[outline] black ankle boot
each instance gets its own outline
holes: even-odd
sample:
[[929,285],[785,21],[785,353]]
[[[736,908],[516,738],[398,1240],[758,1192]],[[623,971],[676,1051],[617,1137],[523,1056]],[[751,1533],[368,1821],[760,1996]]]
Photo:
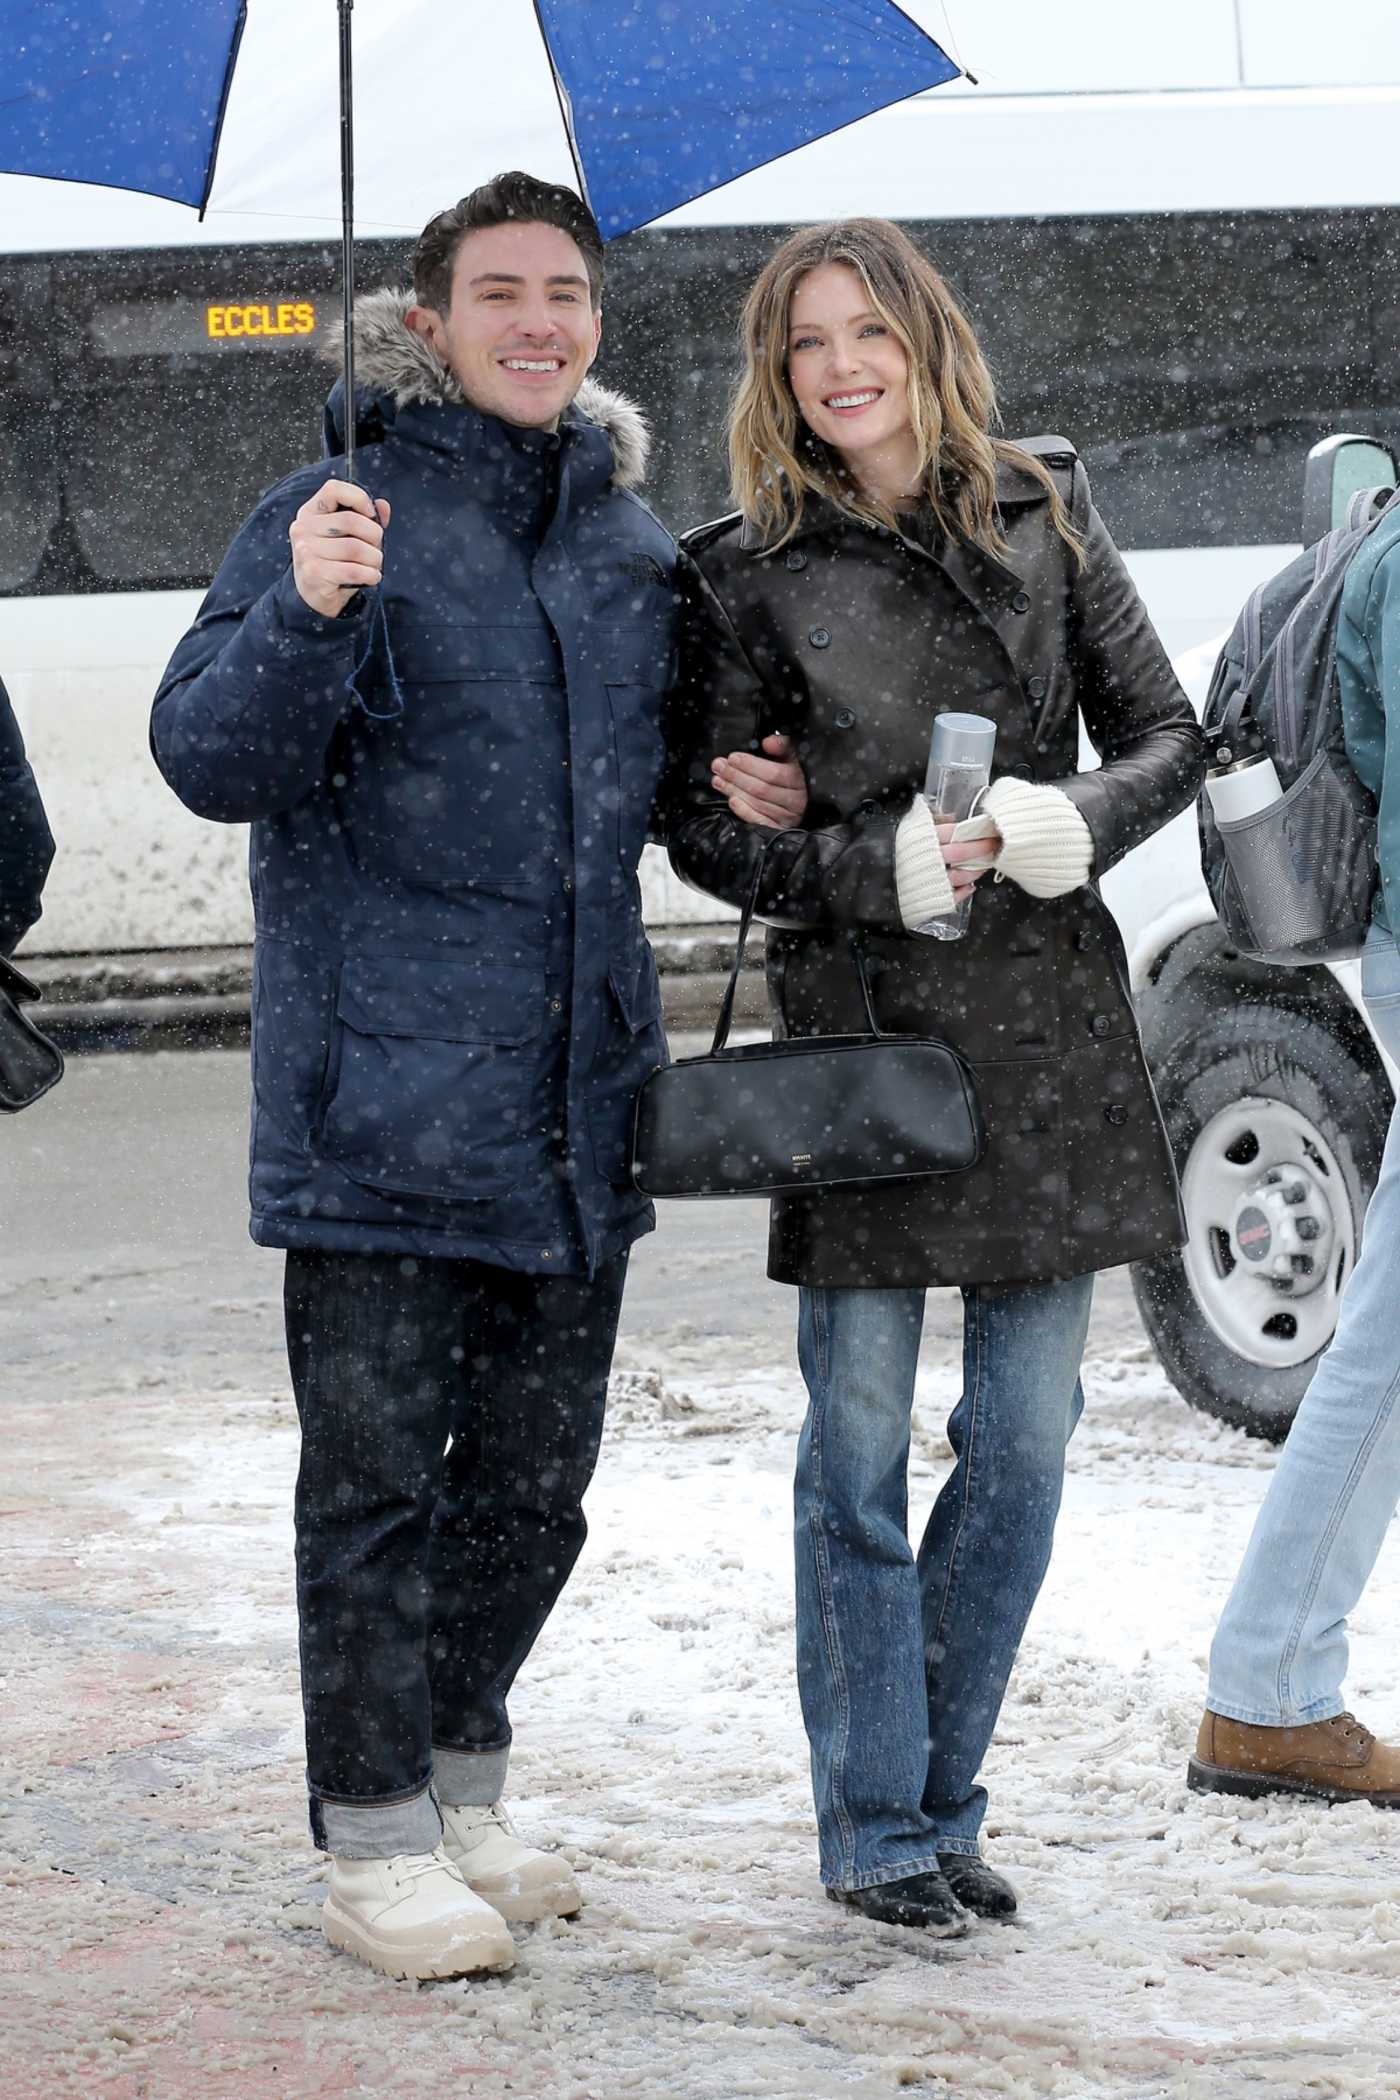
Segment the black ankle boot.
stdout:
[[970,1923],[942,1872],[929,1870],[879,1885],[852,1890],[827,1889],[828,1899],[855,1909],[874,1921],[919,1928],[946,1939],[964,1935]]
[[1006,1919],[1014,1915],[1018,1907],[1018,1899],[1011,1885],[978,1855],[949,1854],[938,1855],[942,1875],[957,1902],[975,1915],[991,1919]]

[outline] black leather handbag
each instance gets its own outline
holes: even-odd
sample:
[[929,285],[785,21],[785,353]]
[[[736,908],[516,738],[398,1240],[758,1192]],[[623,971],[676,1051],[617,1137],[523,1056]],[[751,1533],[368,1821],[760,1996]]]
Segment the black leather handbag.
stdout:
[[954,1048],[939,1039],[885,1034],[876,1019],[859,936],[851,940],[869,1027],[867,1034],[803,1037],[727,1048],[735,995],[761,873],[761,862],[742,912],[733,964],[709,1053],[656,1070],[643,1084],[636,1103],[631,1168],[636,1187],[649,1197],[751,1197],[825,1188],[854,1188],[965,1171],[981,1158],[986,1136],[971,1071]]
[[65,1068],[60,1049],[23,1013],[23,1004],[40,998],[40,989],[7,959],[0,956],[0,1113],[14,1113],[32,1104],[57,1083]]

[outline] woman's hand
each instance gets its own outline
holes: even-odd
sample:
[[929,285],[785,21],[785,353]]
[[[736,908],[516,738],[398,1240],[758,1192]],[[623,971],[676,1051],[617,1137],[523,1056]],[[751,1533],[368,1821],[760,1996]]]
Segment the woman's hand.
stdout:
[[768,757],[737,751],[712,761],[712,788],[727,800],[731,813],[745,822],[767,828],[784,829],[800,826],[807,805],[808,791],[803,769],[792,756],[792,741],[787,735],[773,734],[763,740],[761,749]]
[[937,821],[936,828],[956,903],[960,903],[971,893],[980,877],[994,866],[1002,845],[1001,835],[993,819],[982,816],[960,821]]

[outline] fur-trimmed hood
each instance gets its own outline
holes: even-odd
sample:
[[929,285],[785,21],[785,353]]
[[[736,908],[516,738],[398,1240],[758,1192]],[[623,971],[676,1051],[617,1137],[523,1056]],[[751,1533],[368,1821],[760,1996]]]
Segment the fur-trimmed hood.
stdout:
[[[385,287],[357,298],[354,309],[354,339],[357,390],[386,394],[397,407],[463,405],[465,397],[454,373],[444,365],[426,339],[406,326],[405,317],[414,300],[410,292]],[[613,483],[620,488],[636,489],[644,479],[650,447],[650,428],[641,410],[625,396],[587,378],[565,418],[586,421],[603,429],[611,444],[614,461]],[[327,353],[336,364],[343,361],[339,329],[327,344]]]

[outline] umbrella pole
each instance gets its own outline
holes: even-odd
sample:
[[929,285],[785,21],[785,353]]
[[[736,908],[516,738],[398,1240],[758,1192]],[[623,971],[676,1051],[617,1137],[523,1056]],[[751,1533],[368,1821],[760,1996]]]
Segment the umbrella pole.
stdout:
[[353,310],[355,290],[353,225],[354,193],[352,43],[352,0],[337,0],[339,20],[339,66],[342,228],[343,358],[345,401],[345,478],[354,484],[355,480],[355,435],[356,413],[353,332]]

